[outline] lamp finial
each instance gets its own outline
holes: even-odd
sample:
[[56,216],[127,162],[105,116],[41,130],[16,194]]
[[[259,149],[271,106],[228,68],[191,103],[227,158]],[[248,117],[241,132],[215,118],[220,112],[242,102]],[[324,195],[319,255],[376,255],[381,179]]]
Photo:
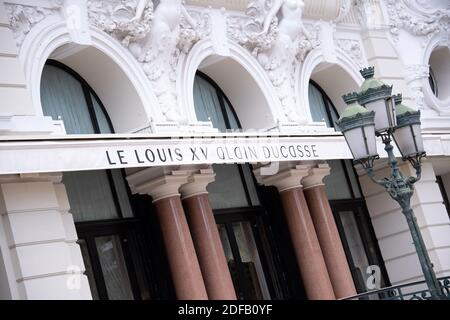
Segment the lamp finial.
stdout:
[[402,101],[402,94],[400,93],[395,95],[394,96],[394,100],[396,105],[400,104]]
[[357,101],[358,100],[358,96],[357,92],[350,92],[352,93],[348,93],[342,96],[343,99],[346,104],[351,104]]
[[369,79],[374,77],[374,67],[366,67],[368,68],[363,68],[360,72],[364,79]]

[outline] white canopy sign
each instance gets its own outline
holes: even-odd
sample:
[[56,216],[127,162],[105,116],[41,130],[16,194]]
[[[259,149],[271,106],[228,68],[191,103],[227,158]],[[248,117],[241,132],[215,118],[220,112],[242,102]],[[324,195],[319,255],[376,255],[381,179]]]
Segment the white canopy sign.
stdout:
[[351,154],[342,136],[242,136],[228,136],[224,135],[206,138],[198,137],[172,138],[152,136],[140,137],[128,136],[97,135],[95,136],[81,136],[40,140],[19,140],[0,142],[0,174],[55,172],[158,166],[197,164],[232,163],[251,163],[264,162],[338,159],[351,158]]

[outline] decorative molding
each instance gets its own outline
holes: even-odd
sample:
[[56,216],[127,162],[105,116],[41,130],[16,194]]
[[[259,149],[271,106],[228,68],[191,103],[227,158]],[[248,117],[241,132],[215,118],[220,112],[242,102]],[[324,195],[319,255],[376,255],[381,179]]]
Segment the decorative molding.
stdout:
[[150,82],[159,102],[163,115],[168,122],[185,122],[179,109],[176,90],[176,71],[180,55],[188,52],[194,43],[208,36],[210,31],[208,10],[188,12],[181,1],[173,1],[161,0],[155,9],[152,0],[140,0],[136,2],[125,2],[118,0],[111,1],[101,0],[92,0],[88,3],[90,23],[111,35],[119,41],[133,54],[140,63]]
[[364,59],[361,44],[359,40],[351,39],[337,39],[336,42],[338,47],[344,51],[352,60],[358,67],[360,69],[366,66],[366,63]]
[[45,19],[48,16],[61,14],[62,2],[61,0],[57,1],[53,1],[48,7],[43,7],[28,5],[23,5],[11,3],[5,3],[5,7],[7,15],[9,19],[9,23],[15,39],[17,47],[21,46],[26,36],[31,30],[33,26]]
[[341,1],[337,17],[334,20],[335,23],[338,23],[342,21],[347,17],[350,12],[352,8],[352,1],[350,0],[345,0]]
[[450,27],[450,7],[431,10],[423,10],[423,1],[390,0],[385,1],[389,18],[390,31],[393,36],[394,41],[398,41],[400,30],[403,29],[416,36],[425,36],[429,38],[442,31],[449,31]]
[[278,1],[274,3],[269,0],[255,0],[249,4],[245,16],[228,16],[228,37],[249,50],[258,61],[267,73],[277,93],[281,103],[283,112],[289,122],[306,123],[306,118],[299,114],[295,94],[294,86],[295,82],[294,77],[296,66],[304,60],[308,52],[319,45],[317,28],[309,29],[303,24],[302,15],[304,5],[303,1]]
[[358,17],[361,25],[367,28],[372,29],[379,29],[385,28],[385,21],[380,4],[380,0],[355,0],[355,5]]
[[429,65],[408,65],[406,66],[405,67],[405,80],[409,83],[412,81],[429,77]]
[[252,0],[187,0],[186,3],[187,5],[198,6],[202,6],[207,7],[211,6],[213,8],[224,8],[228,10],[244,11]]
[[[180,0],[176,3],[166,0],[160,0],[158,6],[154,7],[152,0],[123,1],[119,0],[88,0],[87,6],[89,25],[96,27],[118,41],[136,57],[148,78],[155,93],[166,121],[182,123],[186,122],[178,105],[176,89],[176,71],[180,55],[187,53],[196,42],[209,36],[210,30],[209,9],[193,9],[188,12]],[[45,6],[38,6],[8,3],[6,7],[10,22],[10,26],[16,39],[17,46],[21,46],[25,37],[36,24],[53,15],[62,15],[63,0],[50,0],[38,3]]]
[[[305,0],[304,17],[314,19],[320,20],[340,22],[347,16],[351,9],[352,5],[352,0],[336,0],[332,1],[328,0]],[[256,1],[253,0],[186,0],[187,5],[210,7],[219,9],[222,8],[229,10],[245,12],[250,5]],[[269,7],[274,1],[267,1]]]
[[423,80],[428,80],[429,74],[429,65],[405,65],[405,80],[409,87],[411,91],[416,107],[422,111],[425,107],[423,84],[428,82]]

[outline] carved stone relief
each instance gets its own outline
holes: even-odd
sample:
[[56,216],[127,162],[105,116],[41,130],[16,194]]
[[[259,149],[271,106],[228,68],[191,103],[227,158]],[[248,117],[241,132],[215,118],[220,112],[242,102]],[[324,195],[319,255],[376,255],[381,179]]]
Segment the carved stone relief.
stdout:
[[123,1],[119,0],[111,1],[93,0],[89,2],[90,22],[121,42],[136,58],[141,64],[143,69],[151,83],[160,104],[162,112],[167,121],[184,122],[178,108],[176,89],[176,70],[180,54],[188,52],[194,43],[208,35],[209,31],[209,24],[207,12],[188,12],[181,1],[165,0],[160,0],[155,9],[152,0]]
[[338,47],[344,51],[352,60],[357,66],[360,70],[361,69],[366,66],[364,59],[360,41],[353,39],[337,39],[336,43]]
[[20,47],[26,35],[30,32],[34,25],[40,22],[50,15],[55,15],[60,14],[60,10],[62,5],[62,0],[58,1],[52,1],[49,7],[45,7],[30,6],[8,3],[5,4],[6,13],[9,18],[10,27],[12,30],[16,41],[16,45]]
[[428,81],[429,73],[429,65],[406,65],[405,68],[405,79],[410,89],[414,99],[416,105],[418,109],[424,109],[425,105],[424,98],[423,85]]
[[246,12],[246,17],[228,17],[228,36],[249,50],[265,70],[276,90],[286,117],[289,121],[301,123],[306,120],[298,113],[294,87],[294,74],[296,66],[303,61],[308,52],[320,44],[317,39],[317,30],[308,30],[302,22],[303,0],[257,0],[250,3]]
[[[417,36],[426,36],[430,38],[434,35],[442,31],[450,31],[450,8],[440,8],[426,12],[421,10],[420,9],[421,4],[416,0],[415,5],[410,2],[402,0],[386,0],[386,5],[388,12],[390,28],[390,31],[393,36],[394,40],[398,40],[399,32],[402,28],[403,29]],[[411,9],[415,7],[417,9]]]

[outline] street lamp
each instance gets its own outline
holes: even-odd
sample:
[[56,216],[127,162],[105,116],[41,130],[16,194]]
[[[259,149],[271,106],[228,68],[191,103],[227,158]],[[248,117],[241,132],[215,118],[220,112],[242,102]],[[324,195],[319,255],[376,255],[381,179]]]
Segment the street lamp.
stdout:
[[[431,294],[431,299],[444,299],[445,297],[436,276],[413,212],[410,203],[414,190],[413,184],[420,180],[421,174],[421,158],[425,156],[420,126],[420,112],[403,105],[401,95],[391,96],[392,88],[374,77],[374,67],[369,67],[360,71],[365,80],[362,85],[360,93],[352,93],[342,96],[347,106],[336,123],[342,132],[352,153],[355,163],[361,164],[372,181],[384,187],[392,198],[398,202],[407,221],[426,282]],[[385,146],[391,171],[391,177],[380,179],[376,178],[373,169],[374,161],[379,158],[377,153],[375,136],[381,137],[382,141]],[[403,161],[409,161],[416,171],[416,177],[406,177],[401,173],[396,159],[393,152],[392,137],[393,137],[401,153]]]

